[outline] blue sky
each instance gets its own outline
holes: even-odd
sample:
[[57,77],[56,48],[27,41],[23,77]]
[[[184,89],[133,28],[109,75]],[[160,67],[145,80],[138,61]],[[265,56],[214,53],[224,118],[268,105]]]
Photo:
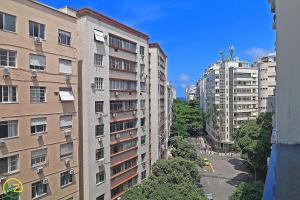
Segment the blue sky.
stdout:
[[274,51],[275,34],[271,27],[272,25],[272,18],[267,0],[158,0],[61,0],[57,1],[51,0],[39,0],[42,2],[57,8],[68,5],[74,8],[88,7],[100,12],[117,20],[135,28],[149,35],[152,42],[159,42],[168,56],[169,62],[169,78],[171,82],[176,88],[179,97],[184,96],[184,86],[194,84],[199,78],[207,66],[219,58],[219,51],[223,49],[227,52],[229,44],[235,46],[235,55],[244,60],[252,61],[259,56]]

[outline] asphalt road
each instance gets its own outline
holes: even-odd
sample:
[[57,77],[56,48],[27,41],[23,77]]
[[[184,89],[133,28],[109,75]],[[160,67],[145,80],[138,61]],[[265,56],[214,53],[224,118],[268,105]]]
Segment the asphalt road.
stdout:
[[201,169],[201,184],[203,185],[203,189],[205,193],[212,193],[215,200],[228,200],[229,196],[235,189],[241,181],[248,181],[254,178],[248,174],[242,163],[238,158],[239,157],[221,156],[217,153],[213,154],[202,153],[204,152],[200,150],[201,148],[201,142],[196,142],[196,139],[192,138],[189,140],[196,146],[198,150],[198,154],[204,157],[208,158],[211,164],[210,166],[205,167]]

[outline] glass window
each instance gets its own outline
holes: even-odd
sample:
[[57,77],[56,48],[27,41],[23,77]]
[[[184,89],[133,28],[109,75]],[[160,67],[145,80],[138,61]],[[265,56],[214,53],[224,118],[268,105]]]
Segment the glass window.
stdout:
[[141,126],[145,126],[145,118],[141,118]]
[[1,121],[0,124],[0,138],[7,138],[16,137],[18,134],[18,122],[17,120],[13,120],[11,121]]
[[64,116],[60,116],[60,127],[61,129],[65,129],[72,128],[72,115],[66,115]]
[[99,196],[95,199],[98,200],[104,200],[105,194],[103,194]]
[[142,153],[144,154],[141,154],[141,158],[142,162],[144,162],[146,157],[146,153]]
[[71,42],[71,34],[72,33],[61,30],[58,30],[58,40],[59,44],[61,44],[70,46]]
[[143,181],[146,177],[146,170],[142,172],[141,173],[141,178]]
[[63,59],[59,59],[59,72],[62,73],[68,74],[72,74],[72,61],[70,60]]
[[40,38],[45,39],[45,25],[31,21],[29,21],[29,36],[33,37],[37,37]]
[[97,173],[96,174],[96,184],[97,184],[101,183],[105,181],[105,171],[103,170]]
[[140,82],[140,88],[143,92],[144,91],[146,90],[146,86],[145,82]]
[[37,103],[38,102],[45,102],[46,87],[32,86],[30,86],[30,101],[33,102]]
[[103,106],[104,102],[102,101],[96,101],[95,104],[95,112],[98,113],[103,112]]
[[43,181],[39,181],[32,184],[32,198],[36,198],[44,195],[47,194],[47,184],[44,184]]
[[17,52],[15,51],[8,50],[2,49],[0,49],[0,66],[11,67],[16,67],[16,56]]
[[103,136],[104,134],[104,124],[99,124],[101,125],[96,125],[95,130],[96,128],[95,133],[96,137],[99,136]]
[[62,144],[60,146],[60,156],[61,160],[63,158],[72,156],[73,148],[73,144],[71,141],[70,143]]
[[99,160],[104,158],[104,148],[99,148],[101,149],[96,149],[96,160]]
[[64,172],[60,174],[60,186],[64,186],[72,183],[73,181],[73,175],[70,170],[65,172]]
[[144,145],[146,142],[146,136],[144,135],[145,136],[141,136],[141,145]]
[[140,46],[140,54],[143,55],[144,55],[145,49],[145,47],[144,46]]
[[4,85],[0,86],[0,103],[13,103],[17,102],[16,92],[17,92],[16,86],[2,86]]
[[10,14],[0,12],[0,30],[4,30],[14,32],[16,32],[16,17],[12,15],[8,15]]
[[30,69],[39,70],[45,70],[46,64],[46,57],[41,55],[31,54],[30,55],[30,56],[29,60],[30,58],[29,64],[30,62]]
[[103,81],[104,79],[103,78],[95,77],[95,89],[103,89]]
[[145,65],[144,64],[140,64],[140,71],[141,73],[145,73]]
[[99,54],[96,54],[95,52],[94,57],[94,64],[97,66],[103,66],[103,55]]
[[32,134],[43,133],[47,131],[47,118],[34,118],[36,119],[31,119],[31,132]]
[[45,148],[46,149],[42,149],[36,150],[31,152],[31,163],[32,167],[34,167],[46,164],[47,162],[47,149]]
[[15,156],[3,157],[5,158],[0,158],[0,174],[4,174],[3,175],[7,174],[12,173],[18,170],[18,165],[19,155],[13,155]]

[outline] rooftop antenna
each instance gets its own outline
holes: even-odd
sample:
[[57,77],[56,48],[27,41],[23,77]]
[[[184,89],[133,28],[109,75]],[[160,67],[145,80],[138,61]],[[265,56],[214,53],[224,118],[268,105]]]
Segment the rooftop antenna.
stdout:
[[231,62],[233,60],[234,52],[234,46],[233,45],[229,47],[230,57]]

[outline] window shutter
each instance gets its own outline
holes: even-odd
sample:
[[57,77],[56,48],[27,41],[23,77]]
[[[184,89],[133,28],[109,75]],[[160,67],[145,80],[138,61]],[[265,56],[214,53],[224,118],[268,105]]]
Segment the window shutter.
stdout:
[[44,56],[32,54],[30,56],[30,65],[37,66],[46,66],[46,60]]
[[72,74],[72,61],[63,59],[59,59],[59,72],[68,74]]
[[35,126],[40,125],[47,124],[47,118],[34,118],[36,119],[31,119],[31,126]]
[[68,115],[70,116],[61,116],[60,121],[60,125],[61,127],[72,126],[72,115]]

